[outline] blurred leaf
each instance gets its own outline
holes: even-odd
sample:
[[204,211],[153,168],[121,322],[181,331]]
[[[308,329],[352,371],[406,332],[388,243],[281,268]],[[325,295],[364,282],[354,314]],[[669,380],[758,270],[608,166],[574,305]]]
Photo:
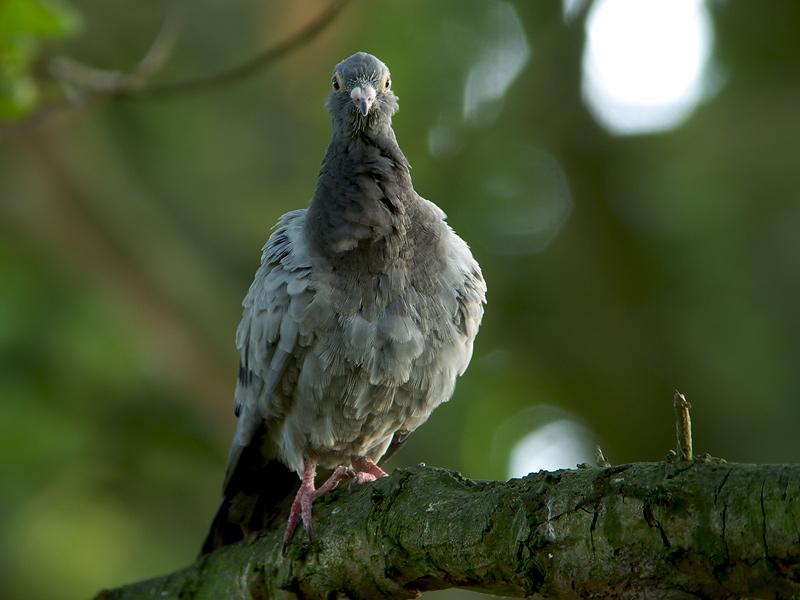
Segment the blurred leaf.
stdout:
[[36,85],[30,77],[24,76],[15,76],[11,75],[7,72],[0,71],[0,118],[13,118],[21,116],[30,110],[35,106],[38,96]]
[[34,108],[39,97],[37,85],[31,72],[42,42],[46,40],[62,38],[73,34],[78,30],[80,23],[77,13],[65,3],[51,0],[7,0],[0,4],[0,119],[9,119],[18,118]]
[[64,3],[51,0],[6,0],[0,7],[0,44],[5,44],[13,37],[29,35],[34,35],[43,38],[54,38],[75,32],[79,25],[79,20],[74,10]]

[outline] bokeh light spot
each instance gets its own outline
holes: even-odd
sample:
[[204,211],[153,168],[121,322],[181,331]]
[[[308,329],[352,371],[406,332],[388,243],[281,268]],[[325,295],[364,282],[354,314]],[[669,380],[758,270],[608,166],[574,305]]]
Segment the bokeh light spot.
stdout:
[[703,81],[713,41],[713,30],[705,4],[700,0],[600,0],[593,4],[586,23],[587,38],[583,59],[583,97],[595,116],[601,124],[614,133],[631,134],[665,130],[679,124],[694,108],[704,95]]
[[495,116],[497,111],[485,111],[497,101],[502,99],[529,59],[530,49],[525,32],[516,11],[512,5],[504,2],[496,2],[485,19],[486,41],[478,59],[470,69],[464,90],[463,115],[466,121],[484,121],[487,114]]
[[575,19],[585,7],[588,1],[589,0],[562,0],[562,13],[565,23],[569,23]]
[[589,431],[583,426],[569,419],[560,419],[536,428],[521,439],[513,448],[510,453],[508,473],[509,477],[522,477],[530,473],[545,470],[549,471],[567,468],[573,468],[579,463],[592,461],[592,454]]

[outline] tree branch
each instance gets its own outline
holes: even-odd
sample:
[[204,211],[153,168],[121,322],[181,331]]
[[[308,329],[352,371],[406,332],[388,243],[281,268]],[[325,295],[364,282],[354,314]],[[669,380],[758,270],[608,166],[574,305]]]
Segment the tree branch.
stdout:
[[166,97],[203,91],[249,77],[273,63],[295,49],[310,41],[324,30],[335,18],[346,4],[346,0],[333,0],[329,6],[313,20],[287,38],[238,65],[228,68],[217,73],[197,78],[149,86],[134,90],[123,95],[142,97]]
[[335,591],[351,598],[411,598],[421,591],[460,587],[518,596],[537,594],[541,597],[661,598],[765,596],[784,599],[800,593],[800,465],[760,465],[730,464],[709,457],[692,462],[641,463],[534,474],[507,483],[470,481],[451,471],[433,468],[398,469],[393,475],[354,492],[338,491],[315,504],[316,540],[310,545],[300,530],[284,558],[281,553],[281,527],[262,534],[256,541],[227,547],[200,559],[188,568],[162,577],[99,593],[97,599],[158,598],[294,598],[330,598]]
[[53,64],[53,71],[56,79],[89,94],[133,98],[166,97],[203,91],[249,77],[272,64],[293,50],[312,40],[330,24],[346,4],[346,0],[334,0],[318,16],[288,37],[239,64],[209,75],[179,81],[148,85],[148,79],[161,69],[170,55],[177,35],[176,16],[169,14],[153,44],[139,64],[130,73],[97,69],[67,58],[56,59]]
[[267,68],[291,52],[309,42],[327,28],[346,5],[347,0],[333,0],[326,9],[300,29],[284,40],[273,45],[241,63],[212,74],[195,78],[158,84],[149,83],[152,76],[165,65],[177,35],[177,20],[172,14],[168,16],[150,48],[135,68],[129,72],[99,69],[62,56],[53,60],[50,66],[51,73],[65,90],[66,98],[46,104],[20,121],[12,124],[15,129],[26,125],[37,124],[61,111],[79,106],[91,106],[113,99],[164,98],[205,91],[243,79]]
[[166,14],[159,31],[141,60],[128,72],[117,70],[102,69],[88,65],[69,57],[58,56],[49,61],[48,69],[54,79],[60,83],[69,101],[74,104],[82,103],[86,95],[112,95],[129,94],[142,87],[166,65],[173,53],[183,21],[182,14],[173,9]]

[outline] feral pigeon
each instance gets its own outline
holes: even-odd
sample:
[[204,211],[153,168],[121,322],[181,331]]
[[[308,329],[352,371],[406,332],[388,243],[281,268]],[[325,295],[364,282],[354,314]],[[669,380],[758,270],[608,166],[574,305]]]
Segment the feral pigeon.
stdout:
[[[465,242],[448,226],[442,209],[414,192],[408,162],[398,145],[391,123],[398,106],[387,65],[368,53],[358,52],[336,65],[326,106],[332,117],[333,133],[320,169],[316,190],[309,207],[284,214],[266,243],[255,278],[243,302],[243,315],[235,340],[241,357],[234,404],[238,420],[223,487],[224,498],[203,548],[204,552],[248,536],[300,485],[290,508],[283,541],[288,544],[300,519],[311,534],[313,501],[346,477],[359,485],[387,475],[378,464],[426,420],[434,409],[452,395],[457,377],[466,370],[483,313],[486,288],[480,268]],[[334,470],[328,479],[317,489],[315,479],[317,466]]]

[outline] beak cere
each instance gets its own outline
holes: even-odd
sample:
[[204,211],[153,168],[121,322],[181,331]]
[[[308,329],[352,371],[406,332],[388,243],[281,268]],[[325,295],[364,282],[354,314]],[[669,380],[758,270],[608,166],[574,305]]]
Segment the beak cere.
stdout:
[[363,116],[367,116],[368,113],[375,100],[376,92],[373,86],[369,85],[354,87],[350,95],[355,105]]

